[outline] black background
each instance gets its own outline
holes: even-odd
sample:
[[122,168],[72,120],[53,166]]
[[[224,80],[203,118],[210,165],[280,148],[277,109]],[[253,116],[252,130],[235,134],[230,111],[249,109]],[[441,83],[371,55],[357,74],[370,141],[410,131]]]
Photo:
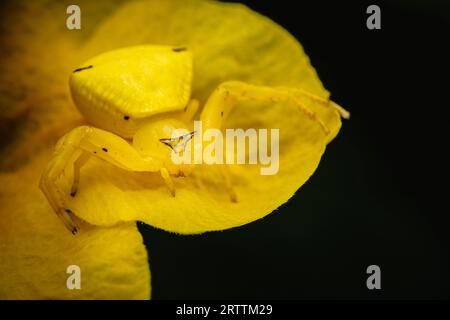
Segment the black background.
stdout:
[[[149,251],[154,299],[181,298],[229,298],[450,298],[449,220],[447,175],[448,121],[448,75],[447,70],[450,6],[439,1],[358,1],[243,1],[251,8],[269,17],[292,33],[303,45],[326,88],[332,92],[332,98],[352,112],[352,119],[344,124],[339,136],[329,145],[317,171],[289,202],[264,219],[239,228],[195,236],[179,236],[139,224]],[[367,30],[366,25],[366,9],[372,3],[381,7],[382,30]],[[366,267],[372,264],[381,266],[381,290],[367,290],[366,285]]]

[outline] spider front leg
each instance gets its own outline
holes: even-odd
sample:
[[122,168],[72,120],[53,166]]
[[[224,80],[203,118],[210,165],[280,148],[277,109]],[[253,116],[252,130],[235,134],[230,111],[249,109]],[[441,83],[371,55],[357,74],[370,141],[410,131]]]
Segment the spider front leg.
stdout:
[[[140,172],[157,172],[162,170],[160,162],[150,157],[143,158],[127,141],[112,133],[88,126],[82,126],[74,129],[63,137],[57,144],[54,156],[47,166],[42,175],[40,183],[40,187],[53,209],[63,222],[66,227],[74,234],[78,231],[73,218],[74,212],[66,206],[66,201],[69,196],[75,196],[77,190],[80,177],[80,168],[93,156],[98,157],[116,166],[126,170]],[[66,169],[73,165],[73,181],[70,190],[64,190],[57,182],[64,177]],[[162,178],[167,182],[166,178]]]
[[[344,109],[328,99],[324,99],[309,93],[300,89],[280,87],[275,87],[259,86],[237,81],[225,82],[218,86],[208,99],[201,114],[202,125],[205,130],[212,128],[222,129],[224,120],[228,115],[234,106],[240,101],[266,101],[274,103],[277,102],[287,102],[294,106],[301,112],[317,123],[321,128],[326,136],[330,133],[329,128],[316,116],[315,112],[308,108],[302,103],[301,98],[313,100],[323,106],[334,108],[344,118],[349,118],[350,114]],[[222,171],[225,178],[225,182],[231,201],[236,202],[237,198],[231,184],[231,178],[229,169],[226,165]]]
[[88,152],[84,151],[73,164],[73,181],[70,194],[73,198],[75,196],[78,190],[78,188],[80,177],[80,171],[81,169],[91,157],[91,156]]
[[161,168],[160,171],[161,176],[164,180],[172,196],[175,197],[176,193],[174,184],[172,179],[167,169],[165,168]]
[[77,233],[78,229],[75,224],[73,214],[71,210],[65,206],[65,200],[67,196],[58,185],[57,182],[60,176],[63,175],[66,167],[66,159],[77,157],[78,153],[73,150],[69,150],[66,148],[62,148],[63,141],[61,139],[57,146],[56,155],[49,163],[42,174],[39,186],[54,211],[61,220],[66,228],[74,235]]
[[191,99],[183,110],[183,112],[180,117],[180,120],[187,122],[193,121],[194,118],[197,111],[199,107],[199,101],[195,99]]
[[227,116],[235,105],[240,101],[265,101],[274,103],[277,102],[288,102],[295,106],[301,112],[306,115],[312,120],[319,124],[323,132],[327,135],[331,132],[324,123],[316,116],[315,112],[308,108],[300,101],[300,97],[314,100],[324,106],[335,108],[344,118],[348,118],[350,115],[347,111],[330,100],[324,99],[299,89],[282,87],[275,87],[259,86],[237,81],[227,81],[218,86],[208,99],[202,112],[201,117],[203,128],[222,128],[223,121]]

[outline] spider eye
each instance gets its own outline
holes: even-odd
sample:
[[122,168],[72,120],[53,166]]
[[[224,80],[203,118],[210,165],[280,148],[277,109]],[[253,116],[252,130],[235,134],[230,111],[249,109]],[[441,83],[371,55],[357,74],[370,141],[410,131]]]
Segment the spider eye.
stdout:
[[159,139],[160,142],[170,147],[174,152],[179,153],[185,150],[187,144],[192,138],[195,134],[195,131],[182,135],[178,137],[170,138],[165,138]]

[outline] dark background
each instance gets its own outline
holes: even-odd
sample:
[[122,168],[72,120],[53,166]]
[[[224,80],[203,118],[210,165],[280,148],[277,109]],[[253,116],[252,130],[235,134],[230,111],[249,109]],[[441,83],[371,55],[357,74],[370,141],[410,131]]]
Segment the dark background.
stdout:
[[[139,226],[149,251],[154,299],[181,298],[390,298],[450,298],[450,286],[448,176],[448,77],[447,70],[450,6],[442,1],[358,1],[243,1],[251,8],[269,17],[295,35],[304,47],[326,88],[332,92],[333,99],[352,111],[352,119],[344,124],[339,136],[329,145],[317,171],[292,199],[275,213],[261,220],[239,228],[195,236],[178,236],[143,225]],[[366,25],[366,7],[375,3],[381,7],[381,30],[367,30]],[[366,268],[373,263],[381,267],[381,290],[367,290],[366,285]]]

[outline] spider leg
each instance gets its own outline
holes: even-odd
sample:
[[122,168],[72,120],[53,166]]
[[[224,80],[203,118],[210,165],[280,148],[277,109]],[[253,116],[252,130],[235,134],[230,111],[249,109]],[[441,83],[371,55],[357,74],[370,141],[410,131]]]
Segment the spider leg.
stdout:
[[316,102],[325,107],[330,107],[335,109],[339,113],[342,118],[346,119],[350,119],[350,112],[346,110],[342,107],[340,106],[336,103],[328,99],[325,99],[320,97],[301,89],[293,88],[281,87],[276,88],[279,90],[283,90],[296,96],[301,97],[305,97],[311,100]]
[[164,180],[172,196],[175,197],[176,193],[175,187],[172,179],[167,169],[165,168],[161,168],[160,171],[161,176]]
[[[288,102],[292,105],[296,106],[298,110],[317,123],[321,128],[325,135],[329,135],[330,129],[316,115],[316,113],[303,104],[305,98],[318,102],[321,106],[335,108],[343,118],[348,118],[350,115],[346,110],[329,100],[314,95],[300,89],[280,87],[275,87],[259,86],[237,81],[228,81],[219,85],[207,100],[200,116],[204,131],[211,128],[222,129],[224,120],[239,101],[255,101],[282,102]],[[221,170],[224,177],[225,186],[230,196],[230,201],[237,202],[237,197],[232,186],[230,171],[227,165],[223,165]]]
[[[72,211],[64,206],[64,202],[65,196],[63,190],[59,187],[58,182],[60,176],[64,173],[65,167],[61,161],[59,161],[62,157],[66,157],[67,153],[65,154],[60,154],[58,158],[53,158],[49,163],[42,174],[39,187],[42,191],[46,197],[53,210],[63,223],[66,228],[73,234],[76,234],[78,230],[73,218]],[[58,149],[62,152],[64,150]]]
[[199,107],[199,101],[195,99],[191,99],[188,103],[186,107],[184,108],[183,112],[180,117],[182,121],[188,122],[193,121],[194,118]]
[[[66,227],[74,234],[77,232],[73,217],[76,214],[66,205],[69,195],[75,196],[79,183],[81,167],[93,156],[100,158],[116,166],[126,170],[140,172],[155,172],[159,171],[161,164],[156,160],[150,157],[143,158],[127,141],[116,135],[106,131],[92,127],[86,126],[81,126],[74,129],[63,137],[57,144],[54,156],[48,164],[41,177],[40,183],[40,187],[55,212],[61,219]],[[64,183],[65,171],[73,165],[73,179],[70,191],[65,191]]]
[[73,181],[70,194],[73,198],[76,195],[78,188],[80,177],[80,171],[81,169],[91,157],[91,154],[87,153],[88,152],[83,152],[76,161],[74,161],[73,165],[74,169],[73,174]]
[[205,129],[212,128],[221,128],[223,121],[238,101],[251,101],[290,102],[296,106],[299,111],[306,115],[312,120],[319,124],[325,135],[328,135],[330,132],[329,128],[317,117],[315,112],[305,106],[299,97],[302,96],[319,102],[323,105],[333,107],[345,117],[349,117],[349,113],[341,107],[334,103],[303,91],[303,90],[279,87],[258,86],[238,81],[229,81],[223,83],[218,86],[208,99],[205,105],[200,118]]

